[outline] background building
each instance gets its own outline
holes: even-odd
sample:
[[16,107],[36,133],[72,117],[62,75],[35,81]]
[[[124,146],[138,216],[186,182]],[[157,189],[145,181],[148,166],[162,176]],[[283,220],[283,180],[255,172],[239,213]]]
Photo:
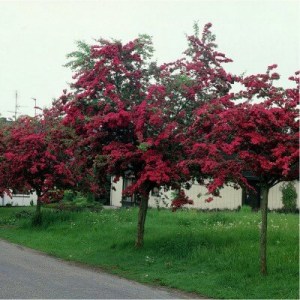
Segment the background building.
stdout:
[[[207,190],[205,187],[198,184],[194,184],[189,190],[185,190],[187,196],[194,201],[194,205],[187,205],[187,207],[194,208],[211,210],[214,209],[226,209],[233,210],[245,205],[249,205],[254,208],[259,208],[260,202],[260,198],[259,189],[257,193],[251,192],[244,195],[242,189],[236,189],[227,186],[220,190],[220,197],[213,197],[213,201],[209,202],[204,201],[210,196],[206,196]],[[136,195],[130,196],[123,196],[122,193],[125,188],[132,182],[132,179],[121,179],[116,183],[112,183],[110,201],[110,205],[117,207],[126,206],[134,206],[138,204],[138,198]],[[165,192],[161,190],[159,191],[152,191],[150,195],[149,204],[150,207],[170,207],[172,196],[172,191]],[[280,189],[283,183],[280,183],[270,189],[268,206],[270,210],[281,209],[283,206],[282,199],[282,193]],[[293,183],[298,193],[297,202],[297,207],[299,210],[299,180]]]

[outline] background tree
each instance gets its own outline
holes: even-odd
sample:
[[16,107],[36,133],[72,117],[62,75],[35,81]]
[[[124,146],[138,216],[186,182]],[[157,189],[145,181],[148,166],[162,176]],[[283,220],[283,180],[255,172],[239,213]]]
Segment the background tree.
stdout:
[[59,189],[63,187],[73,186],[76,182],[74,177],[75,175],[73,164],[73,150],[70,145],[74,136],[71,131],[63,128],[58,121],[55,110],[44,111],[43,116],[39,116],[34,118],[28,117],[19,118],[11,127],[6,136],[5,141],[6,147],[1,165],[7,168],[7,172],[4,176],[9,175],[9,182],[7,188],[27,192],[36,191],[37,197],[37,220],[41,219],[41,203],[49,200],[49,196],[59,195]]
[[5,192],[7,195],[11,195],[11,191],[9,190],[10,184],[11,179],[9,169],[9,165],[6,163],[5,156],[4,156],[7,150],[7,138],[11,126],[11,122],[7,122],[5,118],[3,118],[0,123],[0,196],[3,197]]

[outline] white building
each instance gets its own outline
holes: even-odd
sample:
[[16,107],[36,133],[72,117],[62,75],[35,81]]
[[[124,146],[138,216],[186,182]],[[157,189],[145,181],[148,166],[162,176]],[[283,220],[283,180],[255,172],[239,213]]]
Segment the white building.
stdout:
[[[236,209],[242,205],[242,189],[237,190],[231,187],[225,187],[220,190],[220,197],[213,197],[214,200],[208,203],[204,200],[209,197],[206,194],[207,190],[205,187],[195,183],[189,190],[185,190],[186,195],[195,203],[192,205],[186,205],[186,207],[211,210],[212,209],[227,209],[232,210]],[[132,182],[121,179],[116,183],[112,183],[110,199],[110,205],[117,207],[137,205],[135,196],[127,197],[122,197],[122,191]],[[172,196],[171,191],[156,193],[151,192],[149,202],[149,207],[170,207]],[[273,210],[282,208],[283,206],[281,198],[282,194],[280,190],[282,183],[280,183],[270,189],[268,205],[269,209]],[[295,181],[294,184],[296,188],[298,196],[297,201],[297,207],[299,210],[299,181]]]
[[36,205],[37,201],[37,196],[35,192],[31,194],[12,194],[12,198],[10,197],[5,193],[4,193],[3,197],[0,197],[0,206],[12,205],[13,206],[30,206],[31,204]]
[[[194,201],[194,205],[186,205],[186,207],[211,210],[214,209],[225,209],[234,210],[241,206],[243,197],[241,188],[237,190],[231,187],[224,187],[220,192],[220,197],[213,197],[214,200],[208,203],[204,201],[208,197],[206,194],[206,188],[195,183],[189,190],[185,190],[187,196]],[[124,181],[121,177],[117,183],[112,183],[110,198],[110,205],[115,207],[130,206],[136,205],[137,200],[135,195],[126,197],[122,195],[123,190],[133,182],[130,178]],[[32,203],[36,206],[37,198],[36,192],[32,194],[12,194],[12,199],[5,193],[4,197],[0,197],[0,206],[5,206],[8,204],[14,206],[28,206]],[[149,207],[170,207],[172,196],[172,191],[164,192],[160,191],[159,193],[151,192],[149,202]],[[283,208],[281,197],[282,195],[280,188],[283,184],[281,183],[270,189],[268,206],[271,210]],[[299,210],[299,180],[294,183],[298,195],[297,200],[297,207]]]

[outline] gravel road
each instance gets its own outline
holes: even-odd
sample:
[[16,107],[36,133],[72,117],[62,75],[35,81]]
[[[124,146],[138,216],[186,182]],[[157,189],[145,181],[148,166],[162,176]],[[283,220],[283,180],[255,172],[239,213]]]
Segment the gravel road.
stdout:
[[180,292],[155,287],[151,287],[110,275],[103,272],[72,264],[43,254],[27,248],[0,240],[0,298],[3,299],[100,299],[173,299],[192,298]]

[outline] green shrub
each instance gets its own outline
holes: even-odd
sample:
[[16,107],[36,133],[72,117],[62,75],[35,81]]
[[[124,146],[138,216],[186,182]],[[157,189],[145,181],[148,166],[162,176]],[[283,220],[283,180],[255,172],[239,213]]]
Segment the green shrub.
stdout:
[[289,183],[284,183],[281,188],[282,196],[283,209],[287,212],[295,212],[297,209],[297,192],[293,182],[287,182]]
[[74,200],[73,203],[77,206],[82,206],[82,207],[86,205],[88,201],[87,202],[87,198],[82,195],[78,195]]
[[76,192],[75,192],[71,190],[65,190],[64,192],[64,196],[63,200],[68,201],[73,201],[76,197]]
[[64,201],[56,203],[54,203],[48,204],[44,207],[54,209],[60,211],[68,211],[73,212],[86,211],[84,210],[96,212],[103,210],[103,205],[100,203],[95,201],[91,202],[88,202],[86,198],[83,196],[79,195],[72,201]]
[[86,196],[86,201],[90,203],[95,201],[95,197],[93,193],[87,193]]

